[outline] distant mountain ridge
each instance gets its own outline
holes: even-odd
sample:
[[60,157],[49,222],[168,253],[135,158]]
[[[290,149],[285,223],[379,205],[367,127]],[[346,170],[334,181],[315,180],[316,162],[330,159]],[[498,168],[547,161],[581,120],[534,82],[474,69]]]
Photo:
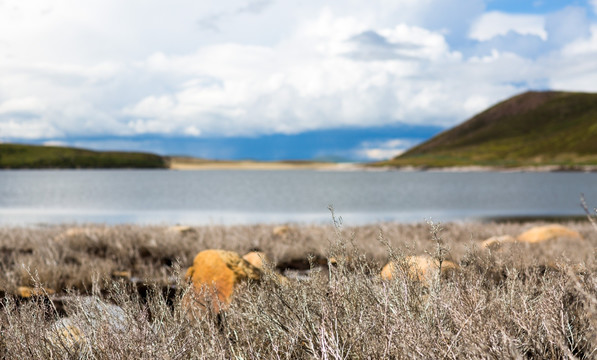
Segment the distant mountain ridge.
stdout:
[[571,167],[587,165],[597,165],[597,94],[548,91],[544,92],[531,91],[513,97],[497,104],[459,125],[441,133],[427,141],[386,162],[380,163],[384,165],[436,167],[478,165],[507,167],[557,165],[564,167]]

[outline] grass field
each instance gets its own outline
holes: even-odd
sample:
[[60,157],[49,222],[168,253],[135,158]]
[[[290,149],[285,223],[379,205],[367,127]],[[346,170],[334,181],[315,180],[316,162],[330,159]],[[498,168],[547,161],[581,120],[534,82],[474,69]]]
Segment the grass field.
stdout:
[[99,152],[74,148],[47,146],[41,146],[14,144],[4,144],[0,143],[0,168],[11,169],[18,169],[59,168],[165,168],[167,165],[164,159],[157,155],[145,153],[121,152]]
[[[581,234],[583,241],[560,239],[540,244],[510,244],[490,251],[479,246],[482,240],[495,235],[516,235],[540,223],[450,223],[439,226],[426,224],[383,224],[355,227],[305,225],[288,227],[282,235],[269,225],[196,227],[183,232],[163,227],[119,226],[93,226],[79,227],[57,226],[28,228],[0,227],[0,287],[5,293],[0,314],[0,358],[56,358],[126,359],[131,358],[208,359],[340,359],[521,358],[532,359],[595,358],[597,354],[597,232],[587,220],[564,223]],[[243,254],[258,247],[273,261],[259,282],[250,282],[236,289],[231,306],[218,315],[208,311],[190,316],[181,300],[188,287],[181,277],[197,252],[210,248],[222,248]],[[459,270],[446,277],[434,276],[427,284],[400,272],[390,281],[380,279],[379,272],[388,259],[400,262],[408,256],[427,253],[450,260],[459,265]],[[55,309],[45,295],[29,298],[11,296],[23,284],[57,290],[50,298],[67,298],[64,312]],[[138,287],[113,276],[115,271],[129,271],[131,277],[153,285],[141,295]],[[282,282],[273,272],[284,272],[290,280]],[[164,294],[163,285],[167,283],[176,293]],[[337,259],[333,266],[327,259]],[[300,278],[290,275],[300,271]]]
[[393,159],[380,163],[380,165],[401,166],[445,167],[450,166],[473,166],[514,167],[556,165],[568,170],[584,166],[597,165],[597,94],[560,92],[527,92],[502,102],[475,116],[471,119],[430,139]]

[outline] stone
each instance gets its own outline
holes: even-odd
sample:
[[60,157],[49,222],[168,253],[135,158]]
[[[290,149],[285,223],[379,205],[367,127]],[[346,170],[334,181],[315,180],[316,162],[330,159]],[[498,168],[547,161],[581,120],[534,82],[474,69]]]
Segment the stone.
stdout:
[[244,257],[242,258],[255,267],[263,271],[264,263],[270,263],[270,262],[267,256],[264,252],[256,251],[252,251],[242,256]]
[[533,244],[541,243],[547,241],[558,238],[565,238],[569,239],[582,240],[581,235],[576,231],[564,226],[556,224],[534,227],[526,231],[519,235],[517,239],[518,241]]
[[65,348],[69,351],[79,351],[87,342],[86,338],[82,330],[69,318],[64,318],[55,322],[50,331],[47,338],[50,344],[59,348]]
[[290,231],[290,227],[285,225],[280,225],[282,226],[277,226],[273,228],[272,233],[275,237],[286,237],[289,235]]
[[116,270],[118,271],[114,271],[111,273],[111,277],[114,279],[120,279],[130,281],[132,277],[132,275],[131,271],[125,270]]
[[[427,256],[408,256],[401,262],[391,261],[384,266],[381,272],[382,279],[387,280],[393,279],[396,271],[402,266],[406,274],[411,280],[420,282],[428,286],[430,277],[438,271],[439,263],[437,260]],[[458,269],[458,265],[451,261],[446,260],[442,262],[441,275],[445,277]]]
[[[241,283],[247,281],[257,281],[261,279],[261,270],[252,265],[247,261],[234,252],[214,249],[210,249],[201,252],[196,255],[192,266],[186,271],[186,278],[192,282],[192,292],[193,298],[198,305],[204,307],[210,302],[214,311],[219,312],[224,305],[224,307],[230,303],[235,287]],[[191,300],[186,300],[187,305]]]
[[63,349],[65,348],[69,351],[79,351],[87,342],[85,336],[79,327],[71,322],[69,318],[65,318],[57,321],[51,329],[47,337],[49,343],[55,347]]
[[22,298],[40,297],[41,296],[51,295],[55,293],[55,290],[48,288],[35,288],[24,286],[22,286],[17,288],[17,295]]
[[53,240],[59,242],[70,241],[76,239],[97,239],[97,237],[105,236],[108,234],[108,230],[106,228],[82,227],[73,227],[68,229],[56,236]]
[[125,311],[119,306],[109,303],[98,297],[94,296],[88,297],[79,297],[71,299],[71,305],[76,309],[70,317],[66,317],[58,320],[53,324],[47,337],[50,343],[54,346],[67,349],[78,354],[93,346],[90,335],[98,331],[105,331],[115,336],[125,333],[130,328],[127,324],[128,320]]
[[170,232],[176,233],[182,235],[187,235],[195,232],[195,229],[190,226],[178,225],[174,225],[176,226],[172,226],[167,229]]
[[489,238],[482,242],[480,246],[485,249],[495,249],[505,244],[515,243],[518,240],[512,236],[508,235],[501,235],[497,236],[493,236]]
[[68,229],[58,235],[54,238],[54,241],[60,242],[61,241],[69,240],[78,237],[85,237],[89,236],[90,232],[90,230],[86,228],[68,228]]

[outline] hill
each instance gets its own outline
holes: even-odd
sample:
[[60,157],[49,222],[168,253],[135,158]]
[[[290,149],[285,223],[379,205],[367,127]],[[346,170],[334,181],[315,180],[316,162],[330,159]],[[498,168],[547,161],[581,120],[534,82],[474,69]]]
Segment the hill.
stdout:
[[42,146],[15,144],[0,144],[0,168],[20,169],[29,168],[167,168],[167,162],[160,156],[147,153],[119,152],[101,152],[65,147]]
[[487,166],[510,167],[555,165],[565,168],[572,168],[590,165],[597,165],[597,94],[583,93],[551,92],[526,92],[499,103],[458,126],[446,131],[394,158],[376,165],[434,167],[461,166]]

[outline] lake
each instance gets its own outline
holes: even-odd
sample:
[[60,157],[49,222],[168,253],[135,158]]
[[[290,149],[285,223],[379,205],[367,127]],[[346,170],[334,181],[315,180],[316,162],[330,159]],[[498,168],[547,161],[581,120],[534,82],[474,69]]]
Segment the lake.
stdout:
[[560,216],[583,215],[579,197],[583,192],[589,205],[597,205],[597,173],[483,172],[327,171],[301,170],[279,171],[246,171],[222,170],[204,171],[130,170],[0,170],[0,225],[25,225],[50,223],[163,224],[239,224],[292,222],[305,223],[330,223],[332,218],[328,206],[333,205],[336,215],[342,217],[345,224],[355,225],[380,221],[416,222],[426,220],[445,221],[524,216]]

